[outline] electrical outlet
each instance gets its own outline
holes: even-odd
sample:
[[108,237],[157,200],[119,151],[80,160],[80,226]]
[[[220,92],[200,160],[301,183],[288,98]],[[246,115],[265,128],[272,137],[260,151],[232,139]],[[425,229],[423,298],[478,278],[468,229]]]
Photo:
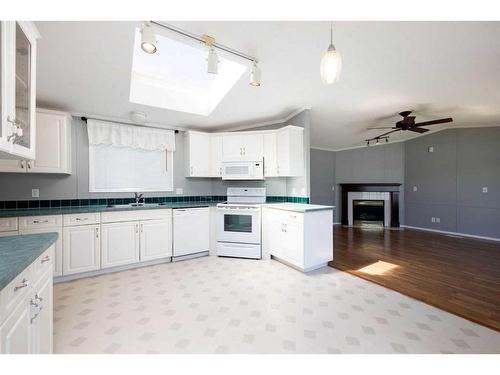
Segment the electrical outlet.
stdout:
[[332,186],[332,191],[335,191],[335,186]]
[[440,223],[440,218],[438,217],[436,217],[436,223]]
[[482,193],[488,193],[488,187],[482,187]]
[[413,190],[415,193],[418,189],[417,186],[413,186]]
[[176,189],[175,191],[176,195],[183,195],[183,188],[176,188]]
[[434,217],[432,217],[431,220],[432,223],[435,223],[436,222],[436,218]]
[[32,198],[39,198],[39,189],[32,189]]
[[433,146],[429,146],[428,148],[428,152],[431,153],[435,152],[434,151],[434,150]]

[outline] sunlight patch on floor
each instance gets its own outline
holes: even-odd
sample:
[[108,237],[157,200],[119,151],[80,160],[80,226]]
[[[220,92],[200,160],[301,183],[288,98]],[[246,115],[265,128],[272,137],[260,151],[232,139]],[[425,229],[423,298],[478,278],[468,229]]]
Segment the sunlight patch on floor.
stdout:
[[362,268],[358,269],[358,272],[367,273],[365,274],[374,275],[382,275],[386,273],[387,272],[391,271],[400,267],[398,265],[387,262],[382,261],[378,261]]

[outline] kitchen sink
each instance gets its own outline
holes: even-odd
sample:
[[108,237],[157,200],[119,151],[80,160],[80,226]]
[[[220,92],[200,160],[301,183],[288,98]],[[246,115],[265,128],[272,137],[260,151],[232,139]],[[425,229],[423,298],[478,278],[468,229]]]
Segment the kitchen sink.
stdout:
[[128,204],[119,204],[109,205],[106,207],[111,208],[130,208],[149,207],[155,207],[163,205],[165,205],[165,203],[130,203]]

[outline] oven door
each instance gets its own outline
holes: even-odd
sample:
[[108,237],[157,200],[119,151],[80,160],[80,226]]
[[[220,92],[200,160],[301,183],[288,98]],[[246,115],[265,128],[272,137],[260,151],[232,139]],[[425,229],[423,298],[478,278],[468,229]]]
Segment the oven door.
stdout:
[[260,215],[260,208],[246,208],[242,209],[234,208],[223,208],[217,207],[217,241],[222,242],[247,243],[252,244],[260,244],[261,240]]

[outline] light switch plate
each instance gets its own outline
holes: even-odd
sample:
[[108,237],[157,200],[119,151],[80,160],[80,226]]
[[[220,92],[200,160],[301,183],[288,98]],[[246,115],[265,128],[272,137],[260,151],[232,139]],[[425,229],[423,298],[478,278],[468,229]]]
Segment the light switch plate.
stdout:
[[39,189],[32,189],[32,198],[39,198]]
[[176,188],[176,189],[175,191],[176,195],[183,195],[183,188]]
[[440,223],[440,219],[438,216],[436,219],[436,223]]
[[429,146],[428,148],[428,152],[432,153],[434,150],[433,146]]
[[413,190],[415,193],[418,189],[417,186],[413,186]]
[[488,187],[482,187],[482,191],[483,193],[487,193],[488,191]]
[[332,186],[332,191],[335,191],[335,186]]
[[434,217],[432,217],[431,220],[432,223],[435,223],[436,222],[436,218]]

